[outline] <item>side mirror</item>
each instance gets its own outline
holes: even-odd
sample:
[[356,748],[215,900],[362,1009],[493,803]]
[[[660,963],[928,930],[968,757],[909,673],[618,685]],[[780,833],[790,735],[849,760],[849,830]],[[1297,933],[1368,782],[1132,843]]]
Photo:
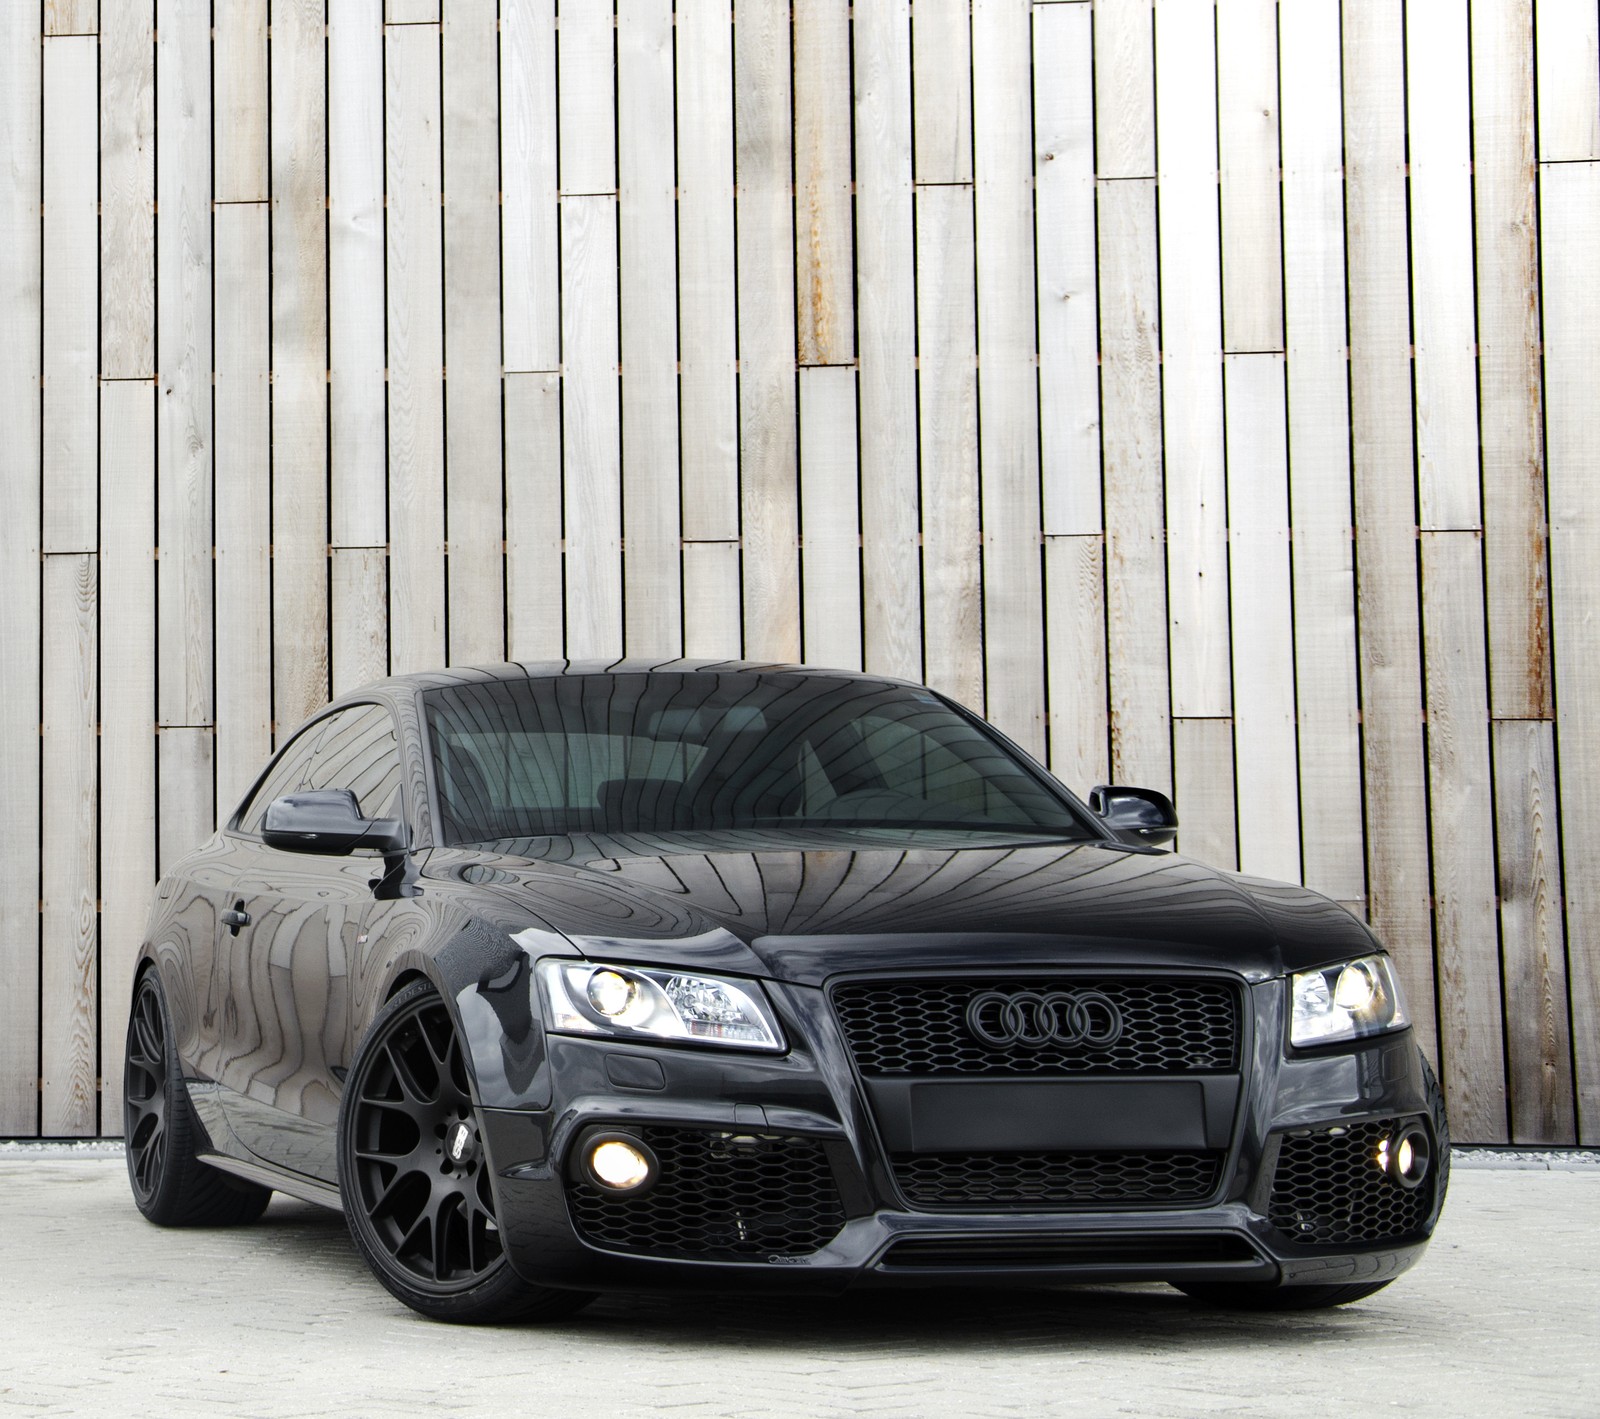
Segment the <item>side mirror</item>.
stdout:
[[291,852],[345,856],[360,847],[391,855],[406,852],[407,845],[404,825],[399,819],[363,819],[355,794],[347,789],[301,791],[270,802],[263,820],[263,838],[268,846]]
[[1173,804],[1167,796],[1154,790],[1118,785],[1098,785],[1091,791],[1088,802],[1091,809],[1109,828],[1133,841],[1154,846],[1166,846],[1176,837],[1179,824]]

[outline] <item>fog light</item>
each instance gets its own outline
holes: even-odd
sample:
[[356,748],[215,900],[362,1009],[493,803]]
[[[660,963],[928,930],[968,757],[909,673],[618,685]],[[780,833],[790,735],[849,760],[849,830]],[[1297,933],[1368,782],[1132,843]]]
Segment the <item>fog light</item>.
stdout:
[[634,1192],[653,1181],[657,1167],[656,1160],[646,1145],[636,1139],[614,1135],[593,1140],[588,1146],[585,1158],[586,1170],[591,1181],[611,1192]]
[[1384,1172],[1404,1189],[1414,1189],[1426,1179],[1431,1163],[1431,1146],[1426,1133],[1420,1125],[1414,1123],[1403,1127],[1393,1139],[1385,1138],[1380,1145],[1377,1162]]

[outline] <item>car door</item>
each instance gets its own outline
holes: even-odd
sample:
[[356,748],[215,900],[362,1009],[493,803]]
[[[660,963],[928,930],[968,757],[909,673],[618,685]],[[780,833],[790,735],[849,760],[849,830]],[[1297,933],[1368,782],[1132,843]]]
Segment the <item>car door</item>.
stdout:
[[267,802],[304,786],[325,722],[316,721],[302,729],[282,750],[217,839],[215,853],[206,857],[202,888],[209,917],[204,933],[197,926],[190,934],[197,999],[202,1001],[193,1066],[199,1075],[216,1086],[207,1095],[220,1090],[237,1042],[241,1001],[249,1011],[248,934],[241,936],[244,903],[239,890],[241,879],[257,866],[260,824]]
[[[233,1131],[246,1148],[269,1161],[330,1182],[336,1179],[335,1128],[343,1082],[352,1054],[349,978],[361,928],[374,903],[374,885],[383,873],[383,860],[370,852],[338,857],[285,851],[267,846],[260,838],[259,818],[252,807],[248,822],[249,854],[236,886],[229,948],[237,990],[224,1044],[223,1101]],[[399,813],[400,766],[397,736],[387,708],[361,704],[327,717],[300,782],[280,790],[345,788],[354,792],[366,818]]]

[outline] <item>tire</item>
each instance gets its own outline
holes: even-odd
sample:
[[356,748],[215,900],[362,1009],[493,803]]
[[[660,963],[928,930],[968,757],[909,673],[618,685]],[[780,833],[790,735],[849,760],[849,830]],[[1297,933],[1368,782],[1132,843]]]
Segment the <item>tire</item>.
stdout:
[[[376,1277],[398,1300],[430,1319],[465,1324],[490,1324],[561,1317],[573,1313],[593,1298],[589,1294],[532,1286],[515,1273],[504,1253],[467,1065],[451,1015],[432,984],[420,980],[400,991],[377,1017],[360,1048],[345,1088],[339,1119],[339,1186],[351,1235]],[[456,1156],[446,1156],[447,1138]]]
[[[1256,1311],[1295,1311],[1330,1308],[1364,1299],[1391,1284],[1391,1280],[1344,1284],[1296,1285],[1237,1283],[1172,1283],[1186,1295],[1202,1303],[1224,1309]],[[1449,1183],[1451,1147],[1443,1091],[1426,1057],[1420,1057],[1425,1095],[1432,1122],[1436,1148],[1434,1220],[1443,1206]]]
[[135,983],[127,1037],[124,1079],[124,1134],[130,1184],[137,1207],[150,1222],[167,1227],[221,1227],[243,1225],[259,1219],[270,1198],[272,1190],[218,1171],[197,1158],[196,1141],[203,1136],[184,1086],[164,995],[156,971],[147,969]]

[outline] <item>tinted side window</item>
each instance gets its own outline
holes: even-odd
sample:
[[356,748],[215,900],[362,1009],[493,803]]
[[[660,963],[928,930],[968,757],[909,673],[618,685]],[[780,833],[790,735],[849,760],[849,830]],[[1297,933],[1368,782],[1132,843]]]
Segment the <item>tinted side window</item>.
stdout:
[[384,818],[392,807],[401,778],[398,740],[389,711],[379,705],[353,707],[334,717],[319,744],[305,786],[311,789],[349,789],[356,794],[364,818]]
[[329,722],[323,719],[305,728],[290,742],[239,816],[239,827],[246,832],[259,833],[266,806],[277,798],[306,787],[311,761]]

